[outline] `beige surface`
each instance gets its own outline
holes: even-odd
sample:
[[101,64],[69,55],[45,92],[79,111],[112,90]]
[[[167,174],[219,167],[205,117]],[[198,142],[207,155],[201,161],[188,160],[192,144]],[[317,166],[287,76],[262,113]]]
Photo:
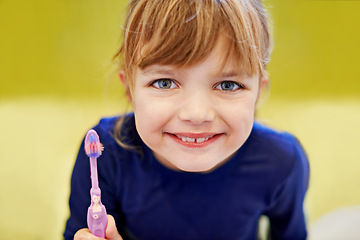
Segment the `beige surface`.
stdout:
[[354,206],[342,207],[338,209],[334,210],[327,214],[319,218],[311,227],[311,236],[310,240],[337,240],[341,239],[348,240],[358,240],[360,235],[360,205],[356,205]]

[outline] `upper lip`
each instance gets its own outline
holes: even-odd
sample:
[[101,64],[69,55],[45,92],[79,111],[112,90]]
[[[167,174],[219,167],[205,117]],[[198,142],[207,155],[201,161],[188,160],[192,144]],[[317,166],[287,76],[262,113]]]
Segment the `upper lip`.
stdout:
[[218,134],[216,133],[209,132],[195,133],[181,132],[178,132],[174,133],[169,133],[174,135],[178,137],[179,137],[196,138],[194,139],[203,138],[210,138]]

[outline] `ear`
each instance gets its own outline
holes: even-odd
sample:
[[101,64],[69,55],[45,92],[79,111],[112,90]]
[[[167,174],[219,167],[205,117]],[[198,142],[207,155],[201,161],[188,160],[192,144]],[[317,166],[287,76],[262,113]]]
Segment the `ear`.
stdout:
[[265,75],[263,76],[259,79],[259,88],[256,102],[258,102],[261,97],[262,94],[265,88],[269,87],[269,79],[267,74],[263,74]]
[[263,78],[260,79],[259,92],[259,96],[263,91],[269,84],[269,79],[267,75],[267,74],[261,77]]
[[129,102],[132,103],[132,99],[131,92],[129,86],[124,70],[120,70],[119,73],[119,77],[123,86],[124,87],[126,96]]

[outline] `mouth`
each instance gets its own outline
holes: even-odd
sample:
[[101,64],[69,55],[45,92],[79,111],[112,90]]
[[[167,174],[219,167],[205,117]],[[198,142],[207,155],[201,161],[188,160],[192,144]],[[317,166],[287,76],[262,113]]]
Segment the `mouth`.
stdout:
[[186,137],[184,136],[178,135],[174,135],[183,141],[183,142],[196,143],[194,142],[198,143],[202,143],[209,140],[210,138],[214,137],[214,135],[210,136],[203,137],[197,138]]
[[220,138],[222,134],[206,133],[193,134],[187,133],[178,133],[170,134],[172,133],[167,133],[167,135],[171,137],[173,140],[182,145],[188,147],[197,148],[204,147],[214,142],[219,138]]

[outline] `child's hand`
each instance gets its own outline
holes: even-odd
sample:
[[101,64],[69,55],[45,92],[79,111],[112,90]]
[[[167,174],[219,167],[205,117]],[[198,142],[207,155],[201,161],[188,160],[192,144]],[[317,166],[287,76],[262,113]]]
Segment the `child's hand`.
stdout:
[[[121,236],[119,234],[116,227],[114,218],[110,215],[107,216],[108,222],[107,227],[105,232],[106,240],[123,240]],[[96,240],[103,239],[98,237],[97,237],[92,234],[91,233],[89,229],[84,228],[77,231],[74,237],[74,240]]]

